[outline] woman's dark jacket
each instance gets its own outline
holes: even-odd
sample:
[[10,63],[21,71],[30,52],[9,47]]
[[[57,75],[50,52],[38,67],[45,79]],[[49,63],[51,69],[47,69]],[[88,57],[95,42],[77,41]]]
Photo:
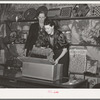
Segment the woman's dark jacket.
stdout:
[[54,44],[52,45],[51,46],[50,41],[49,37],[51,36],[48,36],[49,47],[53,49],[55,52],[55,50],[59,50],[64,48],[68,48],[69,45],[65,36],[62,32],[55,30],[54,33],[53,38],[54,36]]
[[39,23],[33,23],[35,24],[31,24],[29,31],[29,34],[26,41],[25,45],[25,49],[30,50],[32,50],[32,48],[36,41],[38,37],[39,25]]
[[[67,53],[60,59],[58,63],[61,64],[63,64],[63,77],[68,77],[69,61],[69,45],[67,41],[66,37],[62,32],[58,31],[57,32],[55,29],[53,37],[54,39],[53,43],[54,41],[53,45],[51,45],[50,40],[50,36],[48,36],[48,39],[49,47],[52,48],[52,49],[54,53],[54,57],[53,57],[55,61],[58,57],[59,57],[62,52],[63,48],[67,48]],[[51,35],[51,37],[52,37],[52,36]]]

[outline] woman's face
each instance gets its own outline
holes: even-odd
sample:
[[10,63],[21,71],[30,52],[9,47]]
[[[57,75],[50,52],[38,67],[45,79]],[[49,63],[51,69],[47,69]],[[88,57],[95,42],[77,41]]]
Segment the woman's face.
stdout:
[[45,32],[46,30],[47,34],[52,35],[54,34],[54,26],[47,25],[43,26],[45,27]]
[[38,17],[40,23],[44,23],[44,21],[46,17],[44,13],[40,13]]

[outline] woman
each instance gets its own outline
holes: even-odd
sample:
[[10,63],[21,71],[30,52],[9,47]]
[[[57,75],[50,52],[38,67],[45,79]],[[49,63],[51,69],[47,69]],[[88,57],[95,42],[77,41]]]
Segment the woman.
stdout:
[[66,36],[65,38],[64,34],[57,30],[55,30],[56,28],[55,29],[55,24],[52,20],[48,19],[46,21],[45,19],[44,25],[46,33],[47,31],[48,37],[48,42],[50,49],[51,47],[54,53],[54,57],[55,65],[59,63],[59,64],[63,64],[63,77],[68,77],[68,73],[69,61],[69,57],[68,42],[66,40]]
[[[34,44],[35,46],[37,39],[39,39],[40,42],[40,40],[43,41],[40,39],[44,39],[43,38],[39,38],[40,37],[44,37],[45,34],[44,29],[44,21],[46,18],[45,12],[44,11],[40,11],[38,14],[38,23],[35,23],[31,25],[29,30],[29,34],[27,38],[27,40],[25,44],[25,52],[24,53],[27,57],[30,50],[32,50]],[[44,46],[43,42],[41,45],[43,44]],[[38,46],[38,41],[37,44]],[[39,35],[40,35],[40,36],[39,37]],[[40,44],[39,43],[39,45],[40,45]]]

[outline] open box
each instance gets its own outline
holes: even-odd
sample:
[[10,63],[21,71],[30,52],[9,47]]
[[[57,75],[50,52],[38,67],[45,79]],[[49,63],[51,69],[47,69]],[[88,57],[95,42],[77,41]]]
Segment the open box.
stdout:
[[22,76],[33,78],[36,78],[46,80],[53,81],[60,80],[62,77],[62,69],[63,65],[61,64],[54,65],[50,63],[47,59],[36,58],[30,57],[22,57],[19,59],[21,59],[23,63],[22,70]]

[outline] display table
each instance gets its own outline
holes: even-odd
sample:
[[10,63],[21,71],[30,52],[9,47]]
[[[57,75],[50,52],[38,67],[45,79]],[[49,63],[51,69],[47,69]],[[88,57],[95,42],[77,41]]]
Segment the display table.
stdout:
[[3,86],[5,88],[88,88],[88,81],[86,80],[77,80],[77,82],[73,84],[68,82],[64,83],[62,83],[62,80],[54,81],[55,82],[49,81],[38,79],[31,78],[25,77],[20,77],[22,76],[13,78],[9,77],[6,77],[2,75],[0,75],[0,86]]
[[62,79],[54,81],[45,80],[36,78],[33,78],[22,76],[22,72],[21,71],[16,74],[15,77],[5,76],[3,74],[3,69],[5,68],[0,68],[0,86],[2,86],[4,88],[88,88],[88,80],[77,80],[79,79],[75,80],[71,80],[71,78],[69,83],[69,81],[67,82],[63,82],[64,79],[68,80],[70,79],[63,78],[63,81]]

